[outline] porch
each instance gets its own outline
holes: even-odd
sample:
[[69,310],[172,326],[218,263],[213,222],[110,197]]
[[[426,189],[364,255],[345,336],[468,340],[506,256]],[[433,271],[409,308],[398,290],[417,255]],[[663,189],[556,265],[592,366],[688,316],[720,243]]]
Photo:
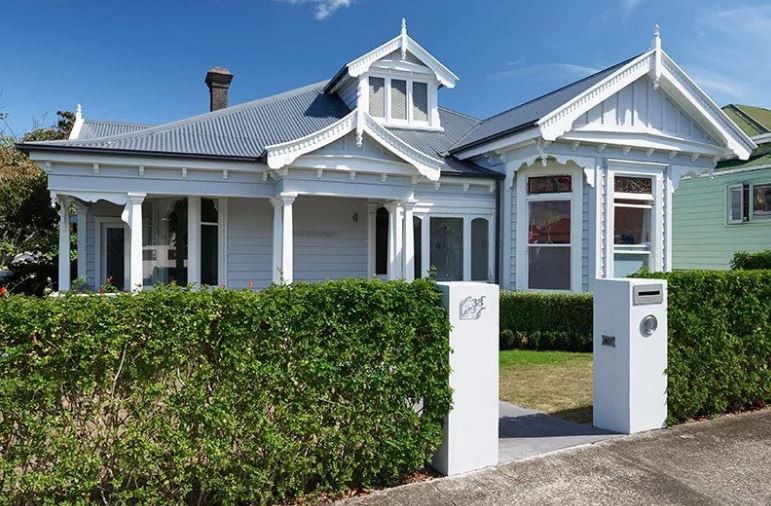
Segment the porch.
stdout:
[[426,276],[433,270],[438,279],[495,281],[494,248],[490,246],[495,236],[493,208],[487,211],[472,208],[441,205],[429,198],[398,200],[322,196],[283,192],[271,198],[259,198],[137,193],[90,195],[72,192],[55,194],[60,213],[59,234],[60,242],[59,291],[71,290],[73,277],[69,265],[71,223],[77,223],[78,282],[96,290],[108,283],[119,290],[135,290],[161,283],[169,283],[261,289],[271,284],[346,278],[413,279]]

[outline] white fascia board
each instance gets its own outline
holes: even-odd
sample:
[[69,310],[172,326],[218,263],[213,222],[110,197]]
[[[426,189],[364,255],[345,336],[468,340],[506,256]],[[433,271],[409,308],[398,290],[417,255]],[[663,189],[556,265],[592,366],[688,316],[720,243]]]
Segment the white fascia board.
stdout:
[[526,130],[512,134],[508,136],[485,143],[479,146],[460,151],[454,154],[458,159],[464,160],[491,153],[501,154],[511,150],[520,148],[524,145],[532,144],[541,135],[538,128],[530,128]]
[[537,123],[543,138],[548,141],[555,141],[571,129],[574,121],[580,116],[602,102],[606,99],[645,75],[650,71],[652,64],[653,49],[643,54],[617,70],[590,88],[541,118]]
[[671,87],[688,100],[691,109],[696,111],[703,118],[711,124],[713,128],[719,132],[733,153],[742,160],[748,159],[753,149],[757,147],[750,137],[745,134],[725,113],[685,72],[671,57],[662,51],[663,59],[662,65],[663,69],[662,76]]
[[177,169],[184,168],[196,170],[217,171],[227,170],[237,172],[246,172],[257,173],[267,171],[267,165],[256,161],[252,162],[229,160],[217,160],[215,156],[211,159],[160,157],[129,155],[122,155],[109,153],[65,151],[37,151],[33,149],[29,154],[30,159],[39,164],[82,165],[92,166],[92,165],[134,168],[141,166],[147,168],[162,168]]
[[380,46],[352,61],[347,64],[348,75],[353,78],[358,77],[369,71],[370,67],[377,61],[391,53],[400,49],[405,45],[405,50],[410,52],[430,69],[431,69],[440,83],[444,86],[450,88],[454,87],[459,78],[421,46],[407,35],[399,35]]

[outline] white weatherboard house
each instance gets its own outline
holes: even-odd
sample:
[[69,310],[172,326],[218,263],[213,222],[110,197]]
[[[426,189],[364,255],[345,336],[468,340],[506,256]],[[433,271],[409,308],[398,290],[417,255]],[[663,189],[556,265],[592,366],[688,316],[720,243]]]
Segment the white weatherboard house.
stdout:
[[96,288],[110,278],[119,288],[130,289],[167,282],[262,288],[273,282],[353,277],[416,278],[435,268],[437,279],[497,281],[506,289],[590,290],[594,279],[621,276],[646,266],[654,270],[671,270],[672,195],[683,175],[712,169],[719,160],[733,155],[746,160],[755,145],[662,49],[657,30],[652,49],[577,82],[482,121],[442,107],[438,90],[455,88],[459,78],[408,35],[404,25],[399,35],[347,64],[328,81],[227,108],[227,90],[233,76],[223,68],[213,68],[205,78],[211,93],[211,112],[155,127],[85,120],[80,113],[70,140],[20,144],[47,173],[51,196],[61,205],[59,289],[70,288],[68,208],[77,208],[79,271]]

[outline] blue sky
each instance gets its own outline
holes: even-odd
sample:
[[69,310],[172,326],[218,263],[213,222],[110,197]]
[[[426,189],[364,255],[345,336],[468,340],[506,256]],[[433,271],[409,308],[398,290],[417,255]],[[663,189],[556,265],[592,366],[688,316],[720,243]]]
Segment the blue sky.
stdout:
[[160,123],[207,111],[209,94],[202,80],[211,65],[227,65],[235,75],[230,94],[231,105],[330,78],[343,64],[398,34],[401,17],[407,17],[409,33],[461,78],[455,90],[442,90],[440,104],[480,117],[492,115],[648,49],[655,22],[661,24],[664,49],[721,105],[732,102],[771,106],[771,4],[767,1],[659,0],[579,1],[443,0],[0,0],[1,24],[5,50],[0,63],[0,109],[10,115],[5,129],[19,135],[33,126],[33,117],[51,124],[58,109],[71,109],[81,102],[86,118]]

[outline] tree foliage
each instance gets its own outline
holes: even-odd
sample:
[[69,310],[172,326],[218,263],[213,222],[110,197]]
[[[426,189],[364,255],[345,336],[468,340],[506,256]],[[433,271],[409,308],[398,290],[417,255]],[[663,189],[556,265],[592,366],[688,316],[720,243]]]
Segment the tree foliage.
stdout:
[[[0,268],[7,268],[15,256],[22,253],[30,253],[49,261],[57,254],[57,213],[51,206],[45,173],[23,153],[15,148],[16,139],[11,136],[0,134]],[[57,123],[49,127],[33,129],[21,138],[25,141],[40,141],[66,139],[71,131],[75,117],[73,113],[68,111],[59,111]]]

